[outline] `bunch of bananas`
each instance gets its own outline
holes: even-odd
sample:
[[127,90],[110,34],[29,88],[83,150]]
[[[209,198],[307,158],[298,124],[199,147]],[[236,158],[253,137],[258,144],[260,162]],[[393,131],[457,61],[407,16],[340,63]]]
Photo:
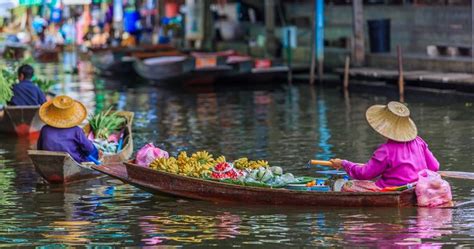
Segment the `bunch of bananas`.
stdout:
[[234,161],[234,167],[238,169],[244,170],[245,169],[256,169],[260,167],[269,167],[269,165],[268,161],[262,160],[252,161],[251,159],[249,162],[248,158],[244,157],[242,158],[240,158]]
[[154,160],[149,166],[151,168],[155,170],[160,170],[176,174],[179,173],[179,167],[176,158],[172,157],[168,158],[159,158]]
[[196,177],[205,177],[211,174],[211,170],[216,163],[225,162],[225,157],[221,156],[216,159],[214,159],[212,155],[206,151],[199,151],[192,154],[190,158],[185,151],[179,153],[177,158],[172,157],[168,158],[162,158],[156,159],[148,166],[151,168],[156,170],[160,170],[168,172],[187,176]]

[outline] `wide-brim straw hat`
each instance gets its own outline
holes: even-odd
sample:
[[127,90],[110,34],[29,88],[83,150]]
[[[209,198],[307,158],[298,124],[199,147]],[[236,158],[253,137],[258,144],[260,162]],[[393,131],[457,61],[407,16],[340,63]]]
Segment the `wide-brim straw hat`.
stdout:
[[42,121],[47,124],[53,127],[60,128],[70,128],[76,126],[80,124],[86,119],[87,115],[87,110],[85,106],[80,102],[73,99],[67,96],[62,95],[58,96],[42,105],[39,110],[39,116]]
[[366,118],[370,126],[377,132],[383,136],[389,139],[400,142],[405,142],[410,141],[416,138],[417,134],[417,128],[414,122],[410,117],[410,112],[408,108],[403,104],[399,102],[393,101],[385,105],[374,105],[368,108],[366,112]]

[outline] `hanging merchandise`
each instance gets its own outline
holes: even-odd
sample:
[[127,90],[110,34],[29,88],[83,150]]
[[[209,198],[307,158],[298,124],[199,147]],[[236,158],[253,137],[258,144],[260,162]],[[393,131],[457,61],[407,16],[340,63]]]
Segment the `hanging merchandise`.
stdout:
[[62,0],[62,3],[65,5],[89,5],[91,2],[91,0]]
[[125,11],[124,14],[124,31],[131,33],[137,32],[138,28],[137,22],[141,21],[140,20],[140,15],[138,11]]
[[41,0],[19,0],[19,5],[22,6],[38,6],[42,5],[43,1]]
[[185,36],[187,40],[202,40],[204,37],[204,22],[203,18],[204,6],[204,0],[186,0],[186,8],[185,31]]
[[52,0],[50,6],[51,10],[50,21],[54,23],[58,23],[61,21],[62,15],[61,4],[60,0]]
[[122,0],[114,0],[113,3],[113,21],[116,22],[121,22],[123,19],[123,9]]

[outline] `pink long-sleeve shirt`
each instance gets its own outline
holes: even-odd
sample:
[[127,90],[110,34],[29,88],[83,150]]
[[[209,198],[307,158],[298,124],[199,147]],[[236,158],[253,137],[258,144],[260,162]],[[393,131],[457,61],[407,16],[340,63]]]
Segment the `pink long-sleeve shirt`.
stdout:
[[428,169],[434,171],[438,171],[439,167],[439,163],[428,148],[428,146],[422,138],[417,137],[413,140],[408,142],[398,142],[390,140],[379,146],[369,161],[363,165],[344,160],[342,162],[342,166],[351,178],[358,180],[370,180],[380,176],[376,183],[377,186],[382,188],[390,186],[400,186],[418,181],[418,172],[424,169]]

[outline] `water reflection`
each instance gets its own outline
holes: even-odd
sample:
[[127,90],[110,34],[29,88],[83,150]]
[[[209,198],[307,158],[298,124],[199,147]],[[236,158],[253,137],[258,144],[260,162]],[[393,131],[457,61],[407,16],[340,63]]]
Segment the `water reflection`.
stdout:
[[[246,205],[223,205],[150,194],[106,177],[63,187],[42,184],[27,157],[26,151],[34,142],[1,137],[0,152],[0,246],[35,246],[58,247],[91,245],[104,246],[203,246],[232,247],[257,246],[263,248],[288,247],[351,247],[355,245],[370,247],[422,247],[471,245],[474,232],[474,209],[451,210],[447,209],[348,208],[282,207],[253,207]],[[54,75],[62,83],[52,89],[56,93],[66,93],[84,101],[91,112],[113,105],[135,112],[134,132],[135,147],[151,142],[171,152],[205,149],[214,154],[223,154],[232,159],[243,156],[266,159],[273,165],[280,165],[287,171],[303,175],[312,175],[314,170],[303,167],[308,159],[315,156],[322,159],[336,156],[357,161],[365,161],[381,141],[366,123],[364,115],[366,108],[373,104],[386,102],[389,97],[354,93],[345,101],[337,90],[303,85],[296,85],[263,89],[186,92],[129,84],[129,89],[121,82],[93,79],[92,68],[88,63],[78,62],[78,74],[67,74],[60,69],[48,66],[39,70],[41,75]],[[442,164],[443,169],[471,171],[474,157],[472,151],[474,143],[474,107],[463,102],[447,102],[440,106],[438,99],[421,99],[408,99],[411,110],[420,132]],[[455,200],[474,198],[472,184],[464,181],[451,180]]]
[[[401,219],[403,217],[393,217],[398,221],[391,223],[384,221],[370,221],[375,218],[369,217],[363,217],[369,221],[360,222],[356,219],[352,221],[347,221],[343,224],[344,228],[343,234],[345,243],[356,243],[361,246],[376,246],[379,248],[392,248],[394,245],[399,246],[406,246],[420,248],[442,248],[442,243],[430,241],[439,237],[452,234],[451,230],[453,219],[452,209],[438,209],[418,208],[412,220],[408,222]],[[376,218],[381,220],[381,217]]]

